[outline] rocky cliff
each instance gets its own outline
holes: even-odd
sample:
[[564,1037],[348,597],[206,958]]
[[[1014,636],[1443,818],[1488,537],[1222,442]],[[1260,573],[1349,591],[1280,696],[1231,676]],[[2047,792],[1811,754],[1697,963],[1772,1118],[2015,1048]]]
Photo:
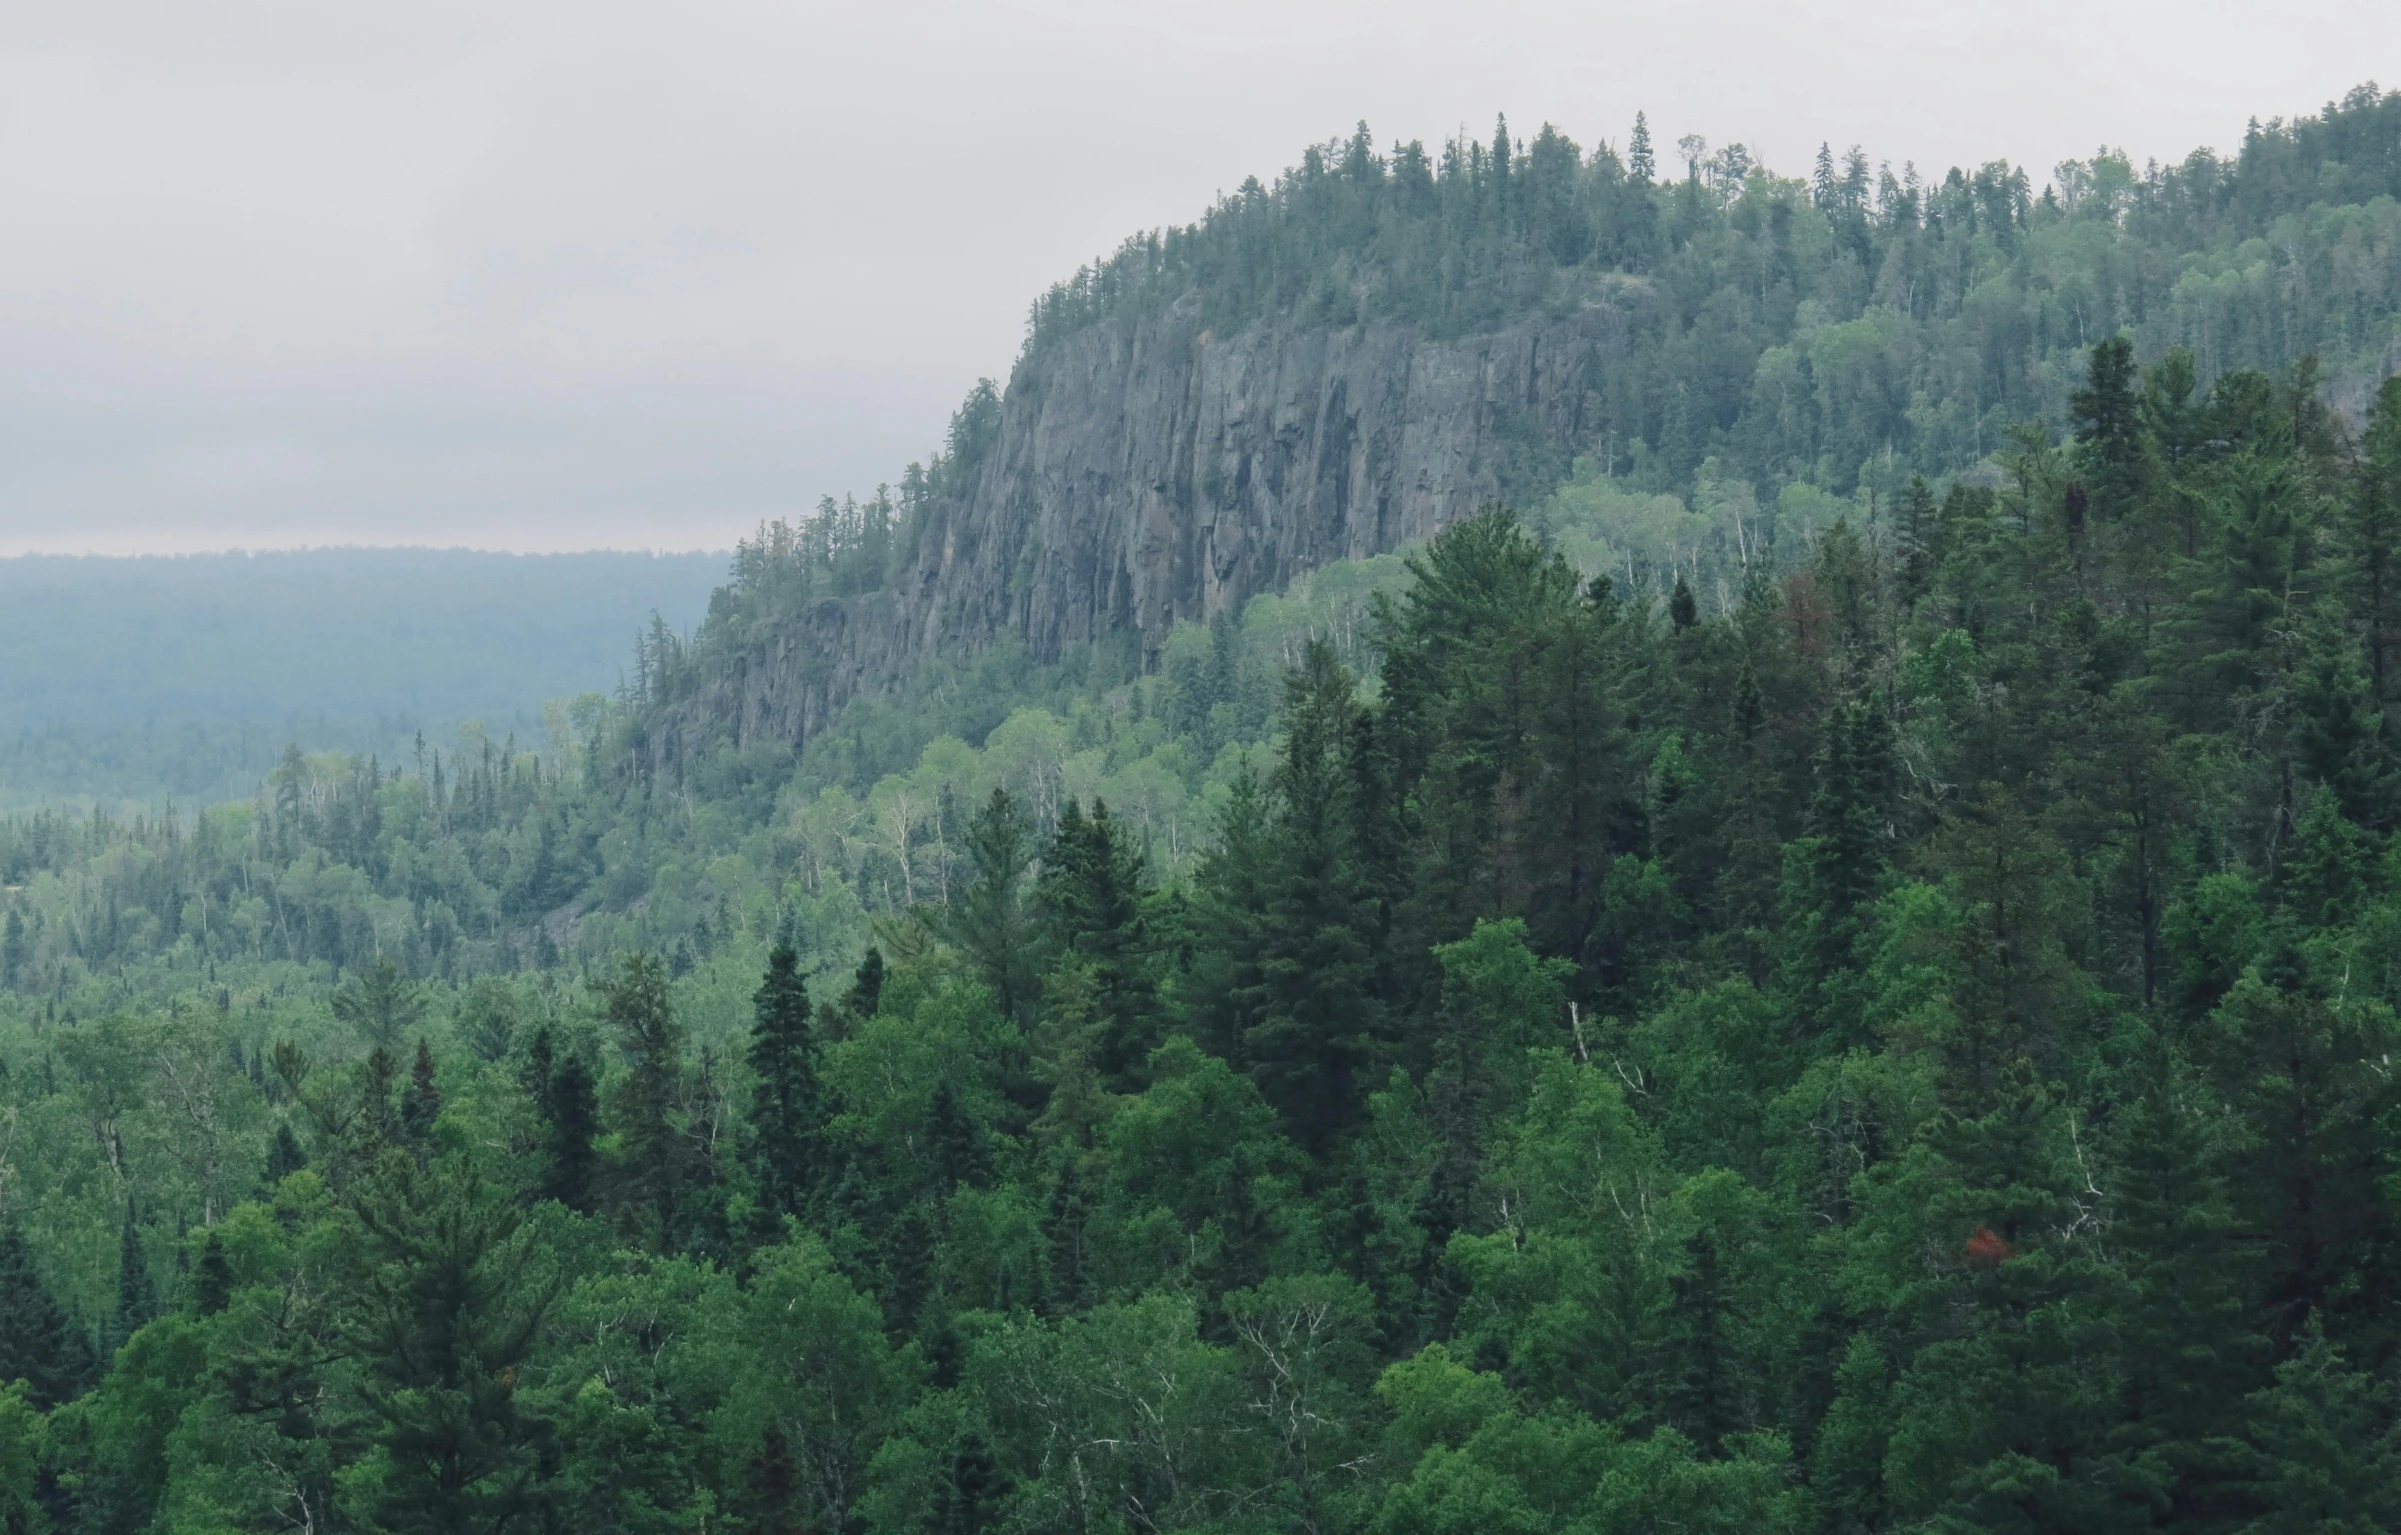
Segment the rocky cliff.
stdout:
[[1004,395],[999,427],[960,494],[935,508],[892,589],[814,605],[752,641],[745,654],[653,722],[646,747],[662,766],[713,734],[801,743],[859,692],[897,686],[928,656],[960,658],[1012,635],[1046,662],[1079,643],[1133,630],[1149,663],[1176,622],[1204,620],[1327,562],[1386,552],[1498,499],[1540,495],[1592,435],[1597,382],[1625,344],[1630,279],[1612,278],[1553,302],[1536,318],[1487,334],[1434,340],[1401,323],[1309,328],[1269,322],[1223,337],[1201,327],[1193,303],[1089,326],[1021,364]]

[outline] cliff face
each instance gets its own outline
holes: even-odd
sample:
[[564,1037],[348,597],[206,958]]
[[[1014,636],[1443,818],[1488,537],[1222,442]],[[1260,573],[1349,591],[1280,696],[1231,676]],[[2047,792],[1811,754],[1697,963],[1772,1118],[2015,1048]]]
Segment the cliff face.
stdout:
[[936,510],[894,587],[867,597],[818,603],[754,641],[736,665],[654,720],[647,750],[661,764],[728,726],[737,741],[805,741],[854,695],[901,684],[927,656],[961,658],[1010,635],[1044,661],[1079,643],[1131,629],[1149,663],[1177,621],[1203,620],[1330,561],[1383,553],[1504,496],[1539,494],[1589,436],[1596,381],[1624,347],[1625,311],[1598,289],[1505,330],[1439,341],[1399,324],[1304,328],[1264,324],[1224,338],[1202,329],[1190,305],[1089,327],[1021,366],[1005,394],[998,431],[960,497]]

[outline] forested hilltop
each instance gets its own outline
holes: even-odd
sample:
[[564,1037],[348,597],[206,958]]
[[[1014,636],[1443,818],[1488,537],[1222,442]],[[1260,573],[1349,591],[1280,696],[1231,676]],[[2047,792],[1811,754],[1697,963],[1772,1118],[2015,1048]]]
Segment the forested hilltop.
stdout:
[[[2238,368],[2132,329],[2092,333],[2056,390],[1956,473],[1891,448],[1892,478],[1767,480],[1721,456],[1676,480],[1590,456],[1397,552],[1323,564],[1202,621],[946,654],[778,739],[700,705],[741,691],[753,639],[895,611],[901,501],[848,504],[751,542],[692,640],[654,626],[620,695],[560,709],[545,741],[431,741],[399,764],[292,752],[250,802],[183,816],[0,819],[0,1382],[0,1521],[26,1531],[440,1530],[952,1531],[2387,1530],[2401,1516],[2401,766],[2401,378],[2346,413],[2335,364],[2296,350]],[[2264,175],[2338,129],[2386,169],[2401,103],[2367,94],[2252,142]],[[2285,184],[2349,196],[2355,167],[2328,152]],[[1741,209],[1697,177],[1647,205]]]
[[1588,151],[1554,129],[1378,151],[1368,132],[1313,148],[1271,186],[1250,180],[1191,225],[1144,234],[1042,298],[1006,387],[979,386],[956,413],[944,452],[829,521],[826,547],[768,542],[702,630],[691,665],[662,669],[645,756],[669,775],[733,742],[794,742],[821,732],[851,697],[892,697],[924,663],[1014,644],[1046,664],[1091,644],[1127,645],[1151,669],[1176,624],[1205,621],[1332,561],[1384,554],[1496,502],[1527,509],[1571,479],[1680,498],[1698,526],[1658,528],[1620,553],[1663,586],[1681,569],[1713,614],[1736,601],[1735,565],[1794,559],[1838,496],[1885,508],[1914,474],[1945,477],[2009,451],[2022,424],[2060,426],[2091,345],[2126,330],[2147,362],[2184,347],[2202,390],[2233,370],[2279,371],[2314,354],[2336,404],[2355,418],[2401,357],[2401,100],[2365,85],[2313,117],[2252,127],[2237,153],[2140,168],[2107,151],[2040,176],[2000,162],[1930,177],[1827,146],[1799,177],[1763,168],[1742,145],[1653,145],[1646,124]]

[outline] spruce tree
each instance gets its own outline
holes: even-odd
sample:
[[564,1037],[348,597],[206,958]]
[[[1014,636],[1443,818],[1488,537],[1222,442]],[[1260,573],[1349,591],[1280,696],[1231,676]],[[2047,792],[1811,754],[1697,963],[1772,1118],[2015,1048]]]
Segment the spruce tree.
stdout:
[[946,1196],[958,1187],[981,1187],[989,1172],[989,1157],[982,1130],[959,1102],[948,1081],[937,1084],[929,1106],[927,1133],[933,1160],[933,1193],[938,1197]]
[[2401,642],[2401,376],[2383,381],[2371,412],[2360,459],[2341,529],[2347,548],[2356,609],[2365,632],[2371,677],[2377,704],[2388,703],[2401,688],[2401,678],[2395,678],[2395,644]]
[[814,1061],[816,1047],[810,1026],[811,1006],[791,942],[780,939],[771,950],[764,979],[754,997],[754,1022],[747,1056],[756,1078],[750,1122],[750,1159],[757,1187],[757,1211],[762,1236],[780,1233],[784,1219],[806,1215],[820,1174],[824,1105]]
[[614,1115],[623,1150],[615,1202],[644,1232],[656,1251],[671,1251],[680,1245],[683,1195],[690,1174],[688,1142],[679,1123],[683,1084],[682,1029],[673,1012],[666,968],[653,955],[637,954],[625,958],[617,977],[599,987],[603,1012],[629,1068],[615,1088]]
[[1639,187],[1648,187],[1653,181],[1656,173],[1655,152],[1645,113],[1638,111],[1628,142],[1627,168],[1629,180]]
[[308,1159],[287,1121],[280,1123],[269,1148],[264,1178],[265,1188],[270,1196],[286,1177],[308,1165]]
[[872,1020],[879,1010],[885,973],[885,964],[880,948],[871,945],[865,957],[855,972],[852,985],[844,995],[835,1017],[827,1021],[833,1026],[826,1030],[826,1038],[839,1040]]
[[597,1204],[595,1182],[599,1164],[593,1142],[600,1129],[596,1083],[580,1056],[571,1055],[555,1070],[546,1093],[548,1163],[539,1186],[540,1197],[554,1200],[579,1213],[591,1213]]
[[739,1508],[743,1535],[802,1535],[807,1527],[800,1508],[800,1475],[788,1442],[778,1426],[771,1422],[762,1432],[759,1445],[745,1465]]
[[367,1384],[362,1400],[390,1469],[373,1487],[376,1525],[397,1535],[442,1535],[471,1530],[498,1532],[535,1524],[543,1506],[541,1486],[553,1431],[534,1394],[516,1389],[558,1288],[543,1272],[516,1207],[485,1186],[468,1161],[453,1156],[420,1170],[412,1161],[390,1159],[358,1189],[350,1204],[356,1260],[367,1279],[346,1295],[340,1336]]
[[212,1229],[205,1238],[200,1259],[195,1269],[193,1285],[193,1308],[199,1316],[207,1317],[223,1313],[230,1303],[234,1279],[220,1233]]
[[1144,968],[1146,938],[1141,909],[1143,859],[1118,832],[1103,803],[1095,799],[1088,817],[1072,798],[1063,809],[1058,828],[1045,851],[1036,899],[1051,927],[1053,946],[1089,961],[1102,1025],[1094,1064],[1106,1080],[1122,1089],[1129,1086],[1155,1040],[1153,1027],[1154,998]]
[[1284,754],[1273,781],[1277,805],[1259,929],[1259,1009],[1242,1042],[1243,1056],[1264,1097],[1277,1108],[1296,1140],[1321,1155],[1355,1106],[1355,1073],[1371,1049],[1376,1028],[1368,911],[1361,898],[1354,859],[1354,798],[1348,751],[1357,713],[1353,678],[1323,642],[1312,641],[1300,669],[1287,680]]
[[2105,520],[2121,519],[2133,511],[2144,488],[2146,451],[2131,338],[2121,333],[2097,343],[2091,351],[2086,385],[2070,394],[2070,415],[2075,424],[2080,460],[2090,486],[2090,505],[2094,515]]
[[1072,1155],[1061,1163],[1042,1226],[1048,1250],[1047,1298],[1057,1310],[1073,1315],[1089,1308],[1095,1298],[1087,1248],[1087,1228],[1090,1216],[1079,1159]]
[[96,1376],[96,1364],[88,1341],[44,1286],[34,1266],[32,1254],[20,1231],[13,1226],[0,1227],[0,1381],[26,1381],[32,1406],[44,1412],[81,1394]]
[[401,1110],[402,1130],[409,1143],[424,1153],[430,1150],[434,1125],[439,1115],[442,1099],[436,1080],[435,1065],[427,1043],[420,1038],[412,1065],[410,1086],[405,1090]]
[[1894,789],[1890,728],[1877,700],[1856,697],[1837,704],[1825,717],[1814,792],[1808,807],[1807,835],[1787,847],[1781,899],[1785,949],[1783,968],[1784,983],[1810,1025],[1845,1036],[1857,1026],[1857,1000],[1849,983],[1858,966],[1857,944],[1889,860],[1889,802]]
[[556,1065],[551,1029],[545,1024],[538,1028],[528,1048],[525,1063],[519,1080],[522,1090],[546,1119],[550,1113],[548,1099]]
[[133,1204],[129,1198],[121,1227],[120,1256],[113,1338],[120,1344],[158,1315],[157,1290],[151,1280]]
[[982,1535],[1002,1527],[1002,1503],[1008,1485],[983,1437],[971,1429],[963,1432],[953,1448],[937,1496],[932,1528],[934,1535]]
[[967,841],[972,873],[938,921],[942,933],[970,962],[977,978],[991,990],[1005,1017],[1019,1023],[1029,1018],[1039,984],[1042,945],[1039,923],[1024,895],[1024,876],[1033,856],[1029,828],[1013,799],[998,787],[969,825]]
[[1684,576],[1679,574],[1671,594],[1668,609],[1672,627],[1679,632],[1692,629],[1698,622],[1697,600]]

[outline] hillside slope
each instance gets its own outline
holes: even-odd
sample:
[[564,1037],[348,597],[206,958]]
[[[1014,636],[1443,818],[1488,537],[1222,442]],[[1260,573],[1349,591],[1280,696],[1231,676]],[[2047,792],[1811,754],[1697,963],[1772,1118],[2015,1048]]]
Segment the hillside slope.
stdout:
[[1174,622],[1208,618],[1331,560],[1386,552],[1495,501],[1533,506],[1578,462],[1645,492],[1691,495],[1700,483],[1746,482],[1771,513],[1758,544],[1774,551],[1773,508],[1791,486],[1860,500],[1867,515],[1912,473],[1952,473],[2009,448],[2020,422],[2058,422],[2092,343],[2129,328],[2144,360],[2186,347],[2199,389],[2241,367],[2280,372],[2311,356],[2336,403],[2355,406],[2394,367],[2401,300],[2401,99],[2363,87],[2316,117],[2254,129],[2238,155],[2139,171],[2113,155],[2057,166],[2047,186],[2000,161],[1935,182],[1823,152],[1812,178],[1774,176],[1736,144],[1661,180],[1645,130],[1588,154],[1556,132],[1377,153],[1367,134],[1312,149],[1270,189],[1252,180],[1193,225],[1140,237],[1042,299],[1005,391],[981,385],[956,416],[945,451],[877,497],[761,539],[690,648],[646,658],[644,758],[669,771],[717,741],[803,743],[854,695],[891,690],[924,664],[1010,643],[1047,662],[1080,645],[1129,639],[1147,668]]

